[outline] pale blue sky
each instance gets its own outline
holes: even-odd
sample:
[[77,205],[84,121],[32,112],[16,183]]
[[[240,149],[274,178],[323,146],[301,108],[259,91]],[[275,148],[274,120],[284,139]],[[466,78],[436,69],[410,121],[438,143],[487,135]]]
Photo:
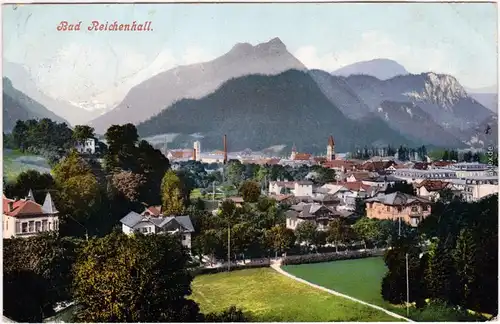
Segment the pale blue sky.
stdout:
[[[497,84],[497,13],[495,4],[448,4],[442,3],[398,4],[360,4],[348,3],[336,4],[324,3],[320,4],[208,4],[46,5],[23,5],[14,10],[12,6],[3,6],[3,42],[5,59],[22,64],[29,68],[42,89],[52,95],[76,102],[93,99],[109,104],[120,99],[127,86],[162,71],[177,65],[209,60],[226,52],[237,42],[248,42],[254,44],[278,37],[287,45],[288,50],[310,68],[320,68],[330,71],[357,61],[378,58],[395,59],[413,73],[428,71],[453,74],[466,87],[478,88]],[[125,23],[152,20],[153,32],[58,32],[55,27],[62,20],[73,22],[83,21],[84,26],[95,20]]]

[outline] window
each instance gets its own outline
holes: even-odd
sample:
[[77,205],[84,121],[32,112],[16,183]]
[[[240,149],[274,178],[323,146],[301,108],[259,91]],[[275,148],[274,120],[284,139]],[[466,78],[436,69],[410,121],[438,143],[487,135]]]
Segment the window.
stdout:
[[48,230],[50,231],[52,228],[52,223],[50,222],[48,222]]
[[47,231],[47,220],[42,220],[42,231]]
[[423,207],[423,211],[428,211],[429,207],[428,205],[424,205]]
[[36,221],[35,224],[35,230],[36,232],[40,232],[41,230],[41,221]]
[[183,241],[186,240],[186,235],[182,235],[182,239]]
[[27,233],[28,231],[28,224],[27,222],[23,222],[22,224],[21,222],[22,233]]
[[34,221],[29,221],[28,230],[29,234],[30,233],[34,232]]
[[54,230],[58,230],[58,222],[56,219],[54,222]]
[[388,206],[386,208],[388,213],[390,211],[390,207]]
[[412,212],[418,212],[418,207],[416,206],[412,206],[411,209]]

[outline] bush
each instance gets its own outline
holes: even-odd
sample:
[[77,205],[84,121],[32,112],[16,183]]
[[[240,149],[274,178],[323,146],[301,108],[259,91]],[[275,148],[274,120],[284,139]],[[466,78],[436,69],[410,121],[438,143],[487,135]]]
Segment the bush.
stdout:
[[[256,263],[251,263],[243,265],[231,265],[230,271],[242,270],[246,269],[259,268],[267,267],[271,266],[269,261],[264,261],[266,262]],[[207,274],[213,274],[223,272],[227,272],[227,266],[222,266],[224,267],[210,268],[199,268],[193,271],[193,276]]]
[[240,309],[236,308],[236,306],[230,306],[228,309],[218,313],[209,313],[204,316],[204,322],[251,322],[252,318],[249,313],[245,313]]
[[345,252],[341,254],[339,253],[332,253],[314,254],[294,256],[288,256],[283,259],[282,265],[290,265],[301,264],[316,263],[333,261],[342,260],[365,258],[373,256],[372,252]]
[[438,300],[434,300],[427,305],[421,309],[414,310],[410,313],[412,320],[419,322],[448,322],[452,321],[457,322],[463,322],[486,321],[486,319],[479,315],[469,313],[467,310],[456,307],[450,306],[446,302]]

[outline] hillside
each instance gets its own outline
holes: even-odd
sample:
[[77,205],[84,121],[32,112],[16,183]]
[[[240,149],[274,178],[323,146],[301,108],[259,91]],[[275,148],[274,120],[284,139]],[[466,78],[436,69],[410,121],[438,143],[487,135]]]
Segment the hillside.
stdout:
[[227,82],[215,92],[201,99],[189,99],[181,100],[151,119],[138,125],[138,131],[142,137],[167,133],[191,134],[197,133],[205,137],[201,139],[204,149],[220,149],[223,134],[228,134],[228,146],[231,151],[247,149],[258,150],[275,145],[285,145],[290,146],[295,143],[299,149],[311,152],[324,152],[329,135],[334,135],[338,151],[346,151],[357,146],[390,143],[394,145],[409,143],[407,139],[388,127],[382,120],[372,115],[358,121],[351,120],[344,116],[340,110],[328,100],[308,73],[295,70],[290,70],[275,76],[254,75],[233,79]]
[[[492,150],[496,151],[498,148],[498,115],[493,115],[486,119],[477,126],[462,132],[461,137],[463,141],[472,147],[477,148],[481,148],[487,150]],[[489,128],[488,135],[486,132]]]
[[373,59],[375,60],[357,62],[343,67],[331,73],[337,76],[344,76],[346,77],[352,75],[368,75],[372,76],[381,80],[385,80],[401,75],[407,75],[408,72],[402,65],[395,61],[388,59]]
[[430,73],[423,73],[418,75],[412,75],[398,76],[385,81],[366,75],[354,75],[346,78],[346,81],[352,89],[372,111],[377,110],[383,101],[410,102],[417,105],[437,123],[450,131],[467,129],[474,127],[493,114],[490,110],[468,96],[464,89],[453,76]]
[[10,79],[13,86],[14,87],[45,107],[56,115],[61,117],[68,121],[68,125],[73,125],[82,124],[90,120],[95,113],[94,113],[73,105],[68,102],[52,98],[40,91],[37,86],[23,66],[13,63],[4,61],[3,66],[3,74]]
[[213,92],[225,82],[233,78],[253,74],[275,75],[290,69],[305,70],[305,66],[287,51],[286,47],[279,38],[275,38],[266,43],[259,44],[255,46],[247,43],[237,44],[227,53],[212,61],[184,66],[180,66],[157,75],[143,82],[132,88],[121,103],[114,109],[97,118],[89,124],[95,128],[97,133],[103,133],[111,124],[139,123],[157,114],[163,109],[182,99],[187,98],[195,99],[200,98]]
[[3,80],[3,132],[10,132],[13,128],[17,120],[23,120],[44,118],[48,118],[54,121],[68,123],[68,122],[51,111],[46,108],[42,105],[20,91],[14,88],[10,80],[4,77]]
[[340,109],[345,116],[352,119],[357,119],[367,115],[370,111],[370,109],[358,96],[349,85],[344,77],[338,77],[321,70],[311,70],[309,73],[324,94],[334,105]]
[[410,138],[417,138],[427,143],[442,147],[462,147],[466,146],[462,142],[433,121],[431,117],[418,106],[409,102],[401,102],[383,101],[376,112],[394,129],[400,132]]

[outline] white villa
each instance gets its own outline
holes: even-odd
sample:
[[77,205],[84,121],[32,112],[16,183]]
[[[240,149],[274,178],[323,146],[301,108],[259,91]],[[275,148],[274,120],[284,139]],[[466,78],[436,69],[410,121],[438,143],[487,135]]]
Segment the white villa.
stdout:
[[269,194],[279,195],[282,194],[288,194],[286,193],[292,194],[295,196],[306,196],[313,197],[313,182],[309,181],[298,181],[290,182],[286,180],[282,181],[271,181],[269,184]]
[[43,205],[36,203],[31,189],[25,199],[17,200],[7,198],[4,194],[3,199],[3,238],[7,239],[19,237],[28,237],[37,235],[42,232],[55,231],[59,230],[59,213],[52,200],[50,193],[47,192]]
[[78,152],[81,153],[95,154],[96,150],[96,140],[93,138],[88,138],[82,143],[78,143],[75,147]]
[[195,231],[189,216],[164,216],[161,212],[161,208],[158,206],[148,207],[141,215],[132,211],[120,220],[122,224],[122,231],[126,234],[132,234],[137,232],[148,234],[171,233],[169,234],[179,233],[181,236],[181,241],[182,245],[190,249],[191,247],[191,233]]

